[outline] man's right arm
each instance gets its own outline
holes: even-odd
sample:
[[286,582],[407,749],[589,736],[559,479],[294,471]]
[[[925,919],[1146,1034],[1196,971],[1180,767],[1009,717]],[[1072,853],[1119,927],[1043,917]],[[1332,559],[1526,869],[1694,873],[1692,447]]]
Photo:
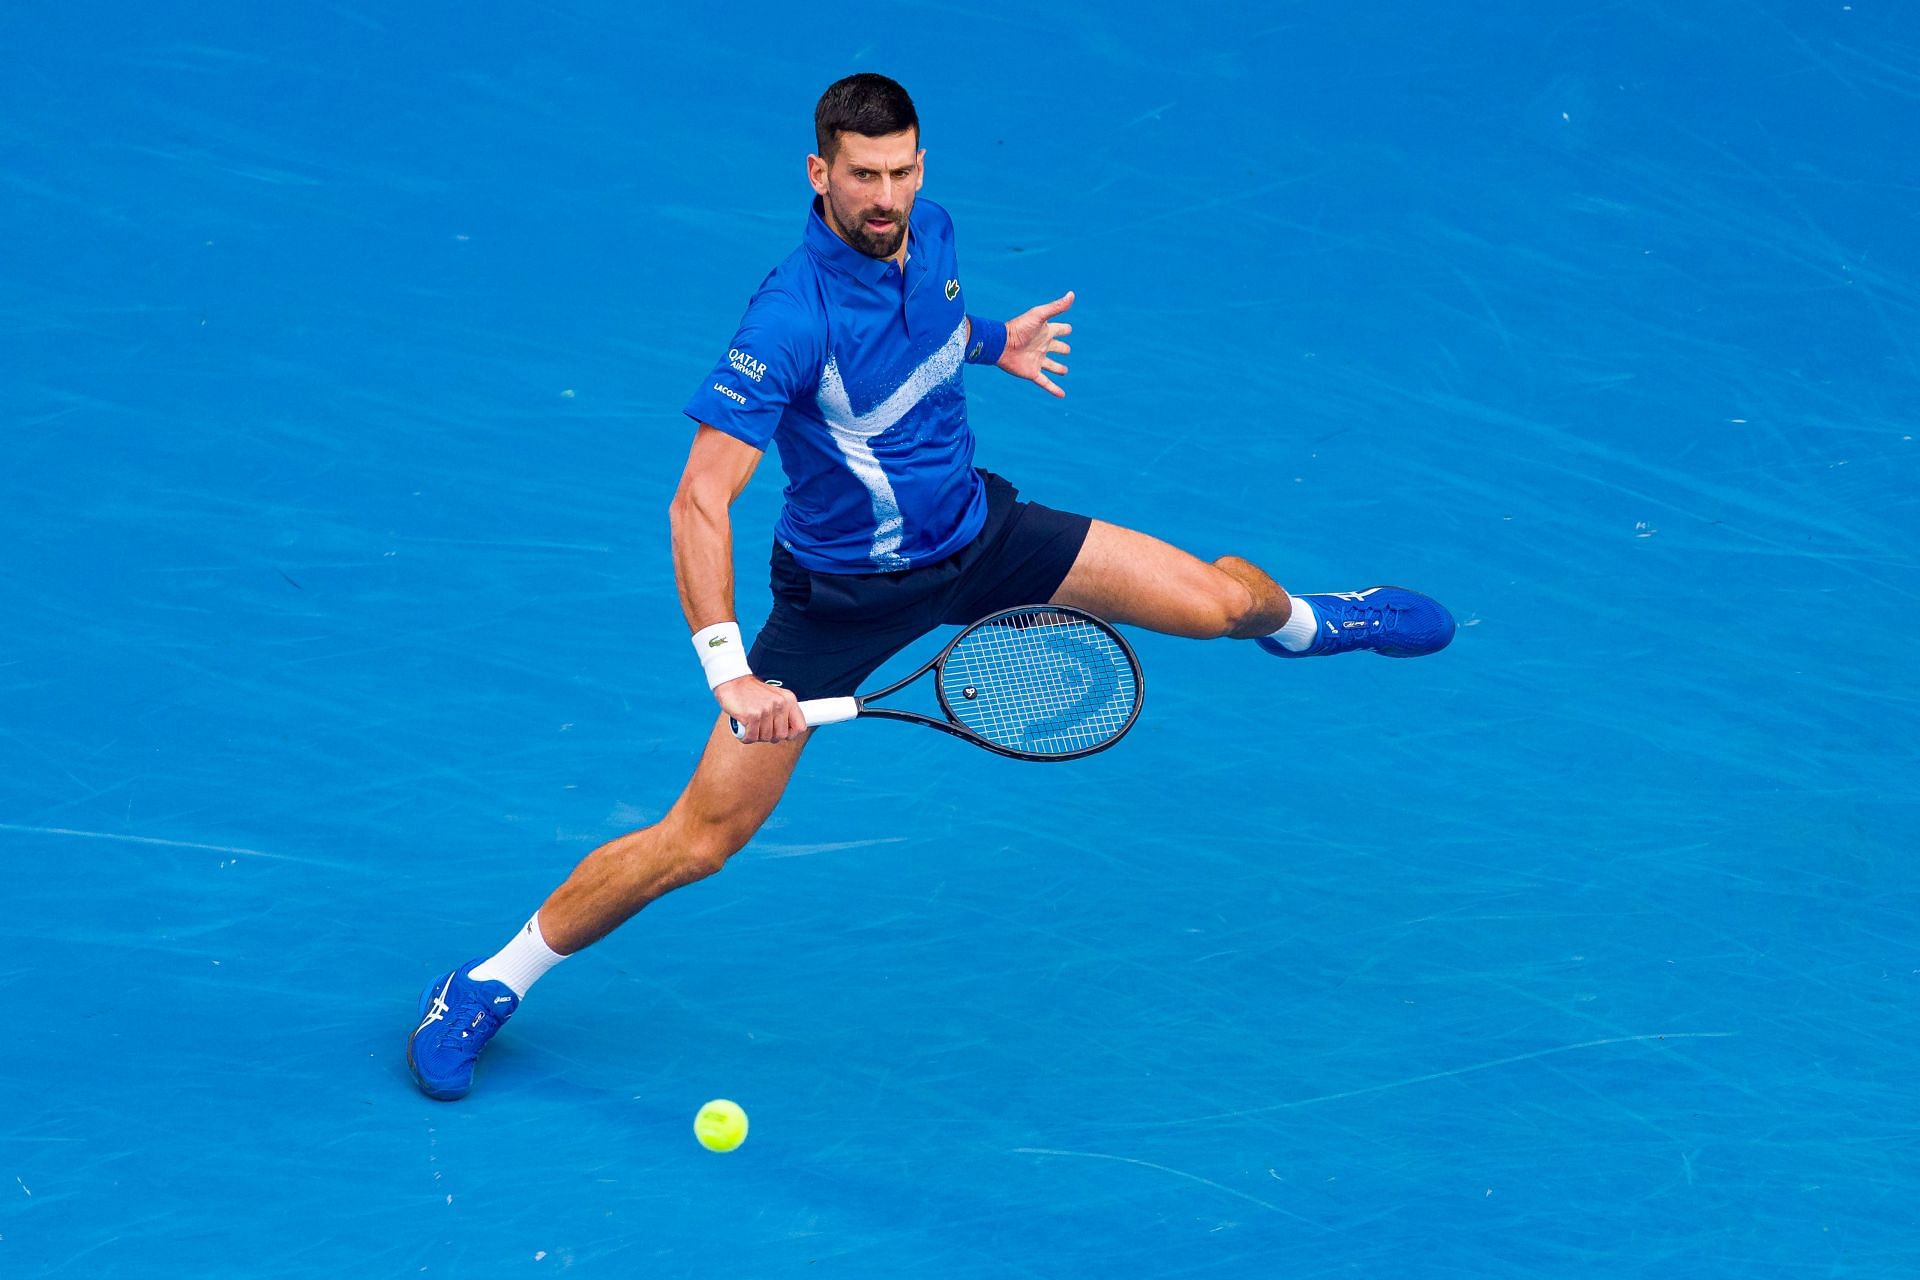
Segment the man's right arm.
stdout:
[[[673,560],[677,587],[686,619],[695,634],[716,624],[735,621],[730,506],[744,489],[763,455],[762,451],[704,423],[699,426],[670,509]],[[747,742],[776,742],[799,736],[806,728],[794,695],[745,674],[719,684],[713,691],[723,711],[742,724]]]

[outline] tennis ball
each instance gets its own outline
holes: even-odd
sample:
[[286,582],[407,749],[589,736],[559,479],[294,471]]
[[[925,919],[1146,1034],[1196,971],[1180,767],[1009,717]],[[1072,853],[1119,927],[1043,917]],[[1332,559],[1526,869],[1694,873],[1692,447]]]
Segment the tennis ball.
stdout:
[[717,1152],[730,1152],[740,1146],[748,1133],[748,1119],[741,1106],[729,1100],[719,1099],[706,1103],[699,1111],[694,1122],[694,1131],[699,1142],[709,1150]]

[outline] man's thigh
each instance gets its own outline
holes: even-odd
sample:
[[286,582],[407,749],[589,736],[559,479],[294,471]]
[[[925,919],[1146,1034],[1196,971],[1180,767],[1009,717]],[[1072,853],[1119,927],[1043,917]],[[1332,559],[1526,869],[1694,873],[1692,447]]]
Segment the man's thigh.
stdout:
[[809,735],[778,743],[743,744],[734,735],[724,713],[716,721],[693,777],[674,806],[669,819],[731,835],[730,843],[743,844],[772,814],[787,787]]
[[1247,589],[1222,570],[1160,539],[1095,519],[1065,580],[1052,596],[1051,602],[1079,607],[1108,620],[1135,625],[1163,633],[1198,638],[1222,636],[1247,600]]

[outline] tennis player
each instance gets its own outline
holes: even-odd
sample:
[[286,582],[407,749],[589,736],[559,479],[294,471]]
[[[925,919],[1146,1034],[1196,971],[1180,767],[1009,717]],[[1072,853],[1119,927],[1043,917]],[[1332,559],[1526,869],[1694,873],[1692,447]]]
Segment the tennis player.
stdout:
[[[995,367],[1060,397],[1072,292],[1003,323],[967,314],[950,215],[919,195],[925,174],[916,111],[905,89],[885,76],[858,73],[829,86],[815,109],[817,153],[806,158],[813,198],[799,247],[762,282],[728,348],[684,410],[697,426],[670,513],[674,572],[694,647],[720,711],[692,780],[662,821],[594,849],[499,953],[435,977],[422,994],[407,1061],[422,1092],[448,1100],[468,1093],[479,1053],[551,966],[597,941],[662,894],[715,873],[765,822],[787,786],[808,735],[797,700],[849,695],[885,660],[941,624],[963,624],[1005,607],[1051,602],[1077,606],[1109,620],[1185,637],[1247,639],[1282,659],[1365,651],[1399,658],[1433,653],[1450,643],[1456,624],[1436,600],[1398,587],[1292,597],[1259,567],[1234,555],[1207,562],[1148,535],[1022,499],[1009,481],[976,467],[961,366]],[[735,617],[730,509],[772,443],[788,480],[771,550],[772,612],[747,651]]]

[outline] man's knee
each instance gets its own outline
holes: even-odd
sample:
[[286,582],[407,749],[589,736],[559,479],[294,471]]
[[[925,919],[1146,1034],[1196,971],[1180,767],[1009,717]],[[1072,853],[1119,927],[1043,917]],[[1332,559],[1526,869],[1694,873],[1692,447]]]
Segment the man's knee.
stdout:
[[720,871],[731,857],[746,845],[755,833],[756,827],[730,817],[713,819],[694,819],[680,822],[670,836],[678,861],[689,880],[703,879]]
[[663,820],[663,838],[687,881],[712,875],[750,841],[771,814],[787,784],[804,739],[774,746],[756,745],[743,747],[733,741],[722,721],[693,780]]
[[1212,563],[1220,571],[1215,603],[1221,628],[1219,634],[1224,637],[1245,638],[1267,634],[1283,625],[1290,607],[1290,599],[1274,580],[1256,565],[1239,557],[1225,555]]
[[1256,607],[1253,592],[1244,584],[1223,574],[1209,602],[1208,620],[1217,637],[1233,636],[1253,615]]

